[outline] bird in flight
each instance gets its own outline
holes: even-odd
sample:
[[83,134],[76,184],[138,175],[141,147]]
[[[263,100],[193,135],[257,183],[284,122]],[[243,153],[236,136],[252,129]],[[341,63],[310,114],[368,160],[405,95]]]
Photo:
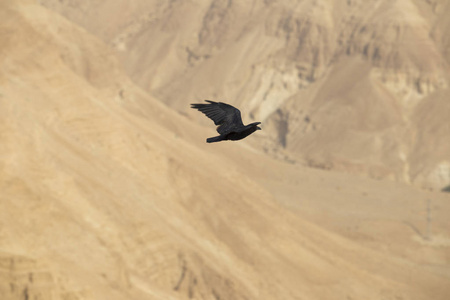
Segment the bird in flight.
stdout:
[[240,111],[236,108],[228,104],[221,102],[216,102],[208,100],[204,100],[210,104],[191,104],[191,108],[197,109],[209,118],[214,121],[215,125],[217,125],[217,131],[220,135],[215,137],[207,138],[207,143],[217,142],[227,140],[241,140],[257,130],[262,130],[257,125],[261,124],[261,122],[256,122],[246,125],[243,124]]

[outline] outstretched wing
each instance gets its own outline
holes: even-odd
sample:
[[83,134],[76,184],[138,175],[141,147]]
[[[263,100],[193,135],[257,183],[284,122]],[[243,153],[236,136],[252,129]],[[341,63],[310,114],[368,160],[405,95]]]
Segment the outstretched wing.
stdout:
[[230,132],[234,129],[239,128],[244,126],[242,122],[240,111],[236,108],[228,104],[221,102],[216,102],[208,100],[204,100],[210,104],[191,104],[191,108],[197,109],[207,116],[209,118],[214,121],[215,125],[217,125],[217,132],[222,135]]

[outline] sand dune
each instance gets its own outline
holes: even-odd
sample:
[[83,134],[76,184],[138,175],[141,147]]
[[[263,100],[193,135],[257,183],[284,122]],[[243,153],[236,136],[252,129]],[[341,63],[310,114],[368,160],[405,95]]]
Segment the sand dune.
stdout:
[[[347,177],[273,160],[262,151],[253,150],[251,142],[219,144],[206,148],[204,140],[214,129],[199,127],[189,118],[176,112],[137,87],[126,75],[112,50],[95,36],[56,13],[32,1],[8,1],[0,4],[0,125],[0,295],[5,299],[342,299],[447,299],[450,293],[448,273],[433,265],[448,266],[448,221],[444,211],[449,195],[430,193],[443,210],[434,216],[433,240],[405,238],[401,246],[383,249],[386,239],[377,239],[370,244],[343,232],[342,215],[336,214],[326,222],[327,216],[313,213],[321,206],[310,205],[309,210],[299,210],[296,205],[316,199],[341,200],[348,209],[365,198],[347,191],[357,185],[371,193],[380,190],[391,192],[398,188],[394,183]],[[389,231],[388,225],[402,220],[402,214],[395,214],[386,221],[379,217],[391,209],[387,204],[371,217],[373,225],[358,232],[376,237],[381,231],[370,232],[370,228],[383,228]],[[416,253],[401,256],[412,245],[431,252],[418,261]],[[398,196],[406,199],[418,191],[402,184]],[[342,180],[343,195],[336,196],[335,180]],[[380,198],[373,196],[359,211],[370,208]],[[350,226],[357,223],[350,211],[339,211],[348,217]],[[333,222],[341,224],[334,230]],[[389,242],[395,243],[396,235]]]

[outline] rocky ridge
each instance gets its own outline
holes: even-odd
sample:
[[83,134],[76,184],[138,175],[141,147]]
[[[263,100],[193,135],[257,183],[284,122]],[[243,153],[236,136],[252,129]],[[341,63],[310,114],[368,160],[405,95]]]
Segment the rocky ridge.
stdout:
[[[368,2],[364,1],[270,1],[247,3],[220,0],[177,3],[135,2],[131,5],[119,0],[114,5],[92,2],[82,10],[76,6],[47,0],[42,2],[97,34],[120,53],[127,72],[136,83],[179,111],[186,112],[189,102],[210,98],[231,102],[250,113],[244,117],[265,122],[266,139],[260,142],[269,152],[278,157],[288,155],[290,160],[305,161],[308,165],[361,173],[378,178],[389,178],[415,184],[422,187],[439,189],[449,184],[447,171],[438,176],[450,159],[448,155],[438,155],[439,159],[416,160],[418,148],[429,158],[437,156],[429,140],[418,141],[414,138],[429,133],[428,124],[419,126],[415,117],[419,109],[449,93],[449,64],[447,35],[449,23],[445,21],[450,8],[447,1],[421,1],[409,0]],[[420,112],[436,119],[444,128],[448,113],[443,103],[443,110],[434,116],[431,111]],[[450,145],[441,133],[434,140],[450,154]],[[105,18],[118,15],[120,7],[122,13],[117,23],[105,22]]]
[[[446,299],[449,294],[446,275],[387,252],[379,252],[305,220],[276,201],[272,192],[256,180],[261,172],[250,170],[250,165],[265,166],[273,163],[268,157],[253,150],[248,143],[216,145],[216,151],[205,151],[204,141],[207,131],[139,89],[124,73],[114,54],[103,42],[68,20],[31,0],[0,3],[0,104],[0,201],[2,205],[0,212],[0,291],[12,300],[39,297],[43,299],[249,299],[300,298],[333,299],[337,297],[375,299],[381,298]],[[445,252],[424,247],[440,265],[448,261]],[[447,220],[443,217],[435,231],[445,237]],[[281,169],[270,168],[270,176],[265,176],[266,181],[281,176]],[[321,182],[327,175],[308,172],[308,178]],[[294,199],[300,203],[311,196],[302,194]]]

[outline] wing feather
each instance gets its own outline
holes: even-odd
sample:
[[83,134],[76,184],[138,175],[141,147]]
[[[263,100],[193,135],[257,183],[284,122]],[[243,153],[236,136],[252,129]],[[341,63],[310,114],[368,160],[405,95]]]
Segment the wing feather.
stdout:
[[220,134],[225,134],[244,126],[242,122],[241,115],[240,111],[236,108],[228,104],[221,102],[216,102],[208,100],[204,100],[209,104],[191,104],[191,107],[198,110],[204,114],[213,121],[216,126],[217,124],[217,132]]

